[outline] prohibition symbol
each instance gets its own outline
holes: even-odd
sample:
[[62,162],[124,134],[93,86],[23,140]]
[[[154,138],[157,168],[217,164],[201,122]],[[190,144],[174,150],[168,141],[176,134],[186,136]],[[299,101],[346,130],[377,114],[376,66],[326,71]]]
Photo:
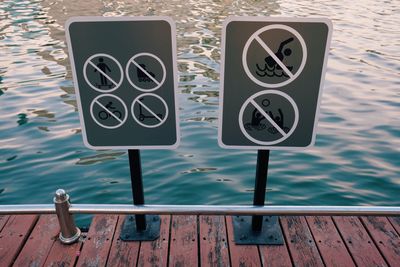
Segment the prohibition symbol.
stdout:
[[288,95],[280,91],[274,90],[265,90],[257,93],[248,98],[241,107],[239,114],[239,124],[242,134],[249,140],[260,145],[272,145],[277,144],[287,139],[295,130],[299,120],[299,111],[297,106],[293,99]]
[[126,106],[122,99],[117,96],[110,94],[103,94],[98,96],[91,102],[90,109],[90,114],[93,119],[100,127],[108,129],[115,129],[123,125],[127,119],[128,111]]
[[164,99],[157,95],[152,93],[144,93],[135,98],[131,106],[131,112],[133,117],[137,123],[144,127],[149,128],[155,128],[161,126],[167,120],[168,116],[168,108],[167,104]]
[[[305,65],[307,57],[307,50],[305,42],[301,35],[294,29],[288,26],[280,24],[273,24],[262,28],[253,33],[244,46],[242,57],[242,63],[247,76],[255,83],[263,87],[270,88],[275,88],[284,86],[295,80],[301,73]],[[265,56],[259,58],[260,54]]]
[[125,70],[127,79],[132,86],[138,90],[145,92],[151,92],[156,90],[161,87],[165,80],[166,76],[166,69],[164,64],[161,59],[154,55],[150,53],[140,53],[133,56],[128,62]]
[[107,54],[100,53],[91,56],[85,61],[83,69],[84,78],[88,85],[95,90],[102,93],[111,92],[119,88],[123,81],[123,70],[121,64],[113,57]]

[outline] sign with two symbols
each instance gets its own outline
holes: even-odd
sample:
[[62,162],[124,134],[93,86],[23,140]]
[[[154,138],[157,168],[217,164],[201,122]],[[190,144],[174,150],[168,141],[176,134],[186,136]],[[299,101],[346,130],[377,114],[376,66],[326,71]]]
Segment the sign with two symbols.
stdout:
[[175,94],[177,86],[175,26],[171,19],[164,17],[109,18],[97,17],[80,17],[69,20],[66,25],[67,38],[71,61],[85,145],[91,148],[100,149],[104,148],[129,149],[169,149],[176,148],[179,143],[179,131],[176,98]]
[[291,149],[312,146],[315,140],[315,133],[328,52],[332,27],[330,20],[320,19],[286,19],[280,18],[232,17],[225,21],[223,30],[222,51],[220,111],[219,144],[225,148],[250,149]]

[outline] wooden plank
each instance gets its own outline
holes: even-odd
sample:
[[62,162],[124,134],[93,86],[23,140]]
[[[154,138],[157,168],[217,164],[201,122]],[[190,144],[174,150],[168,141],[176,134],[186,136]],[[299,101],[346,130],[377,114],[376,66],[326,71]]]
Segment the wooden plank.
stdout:
[[395,216],[397,217],[388,217],[388,218],[392,225],[400,236],[400,216]]
[[387,218],[383,217],[367,216],[369,217],[362,217],[362,222],[382,254],[390,266],[400,265],[400,238],[393,227],[390,223]]
[[2,230],[0,234],[0,266],[9,266],[15,259],[19,253],[34,226],[38,219],[38,215],[15,215],[10,217]]
[[281,221],[282,227],[288,246],[291,255],[295,266],[325,266],[322,260],[317,247],[314,241],[306,221],[304,217],[296,216],[291,216],[289,217],[281,217]]
[[10,216],[8,215],[0,215],[0,231],[1,231],[7,222]]
[[119,217],[117,226],[112,244],[110,252],[108,261],[107,262],[107,266],[113,266],[117,267],[128,266],[136,266],[139,249],[140,245],[140,241],[127,242],[120,240],[120,235],[124,221],[126,217],[124,214]]
[[46,260],[47,256],[57,237],[59,233],[59,227],[58,220],[56,215],[41,215],[25,244],[14,264],[14,266],[19,266],[23,267],[28,266],[42,266]]
[[259,248],[261,257],[262,265],[265,266],[269,267],[278,266],[284,267],[289,266],[293,266],[291,260],[290,256],[285,239],[284,240],[283,239],[284,243],[283,245],[260,245]]
[[[77,242],[75,243],[70,245],[66,245],[62,244],[59,240],[56,241],[52,247],[49,253],[45,263],[44,266],[49,267],[63,267],[74,266],[80,253],[80,251],[82,247],[83,241],[82,243],[83,238],[82,238]],[[86,234],[81,234],[84,235]]]
[[226,227],[225,220],[224,216],[199,216],[199,227],[200,249],[200,260],[202,266],[230,266],[229,257],[228,241],[226,233]]
[[381,255],[366,231],[358,217],[333,216],[333,219],[336,225],[338,230],[342,237],[353,259],[357,266],[361,266],[365,267],[372,266],[387,266],[386,262]]
[[306,219],[312,234],[317,245],[321,256],[326,266],[355,266],[355,265],[344,243],[333,222],[331,217],[327,216],[307,216]]
[[230,254],[231,264],[234,267],[239,266],[243,267],[252,266],[261,266],[261,263],[258,249],[256,245],[236,245],[234,239],[233,224],[231,216],[227,216],[226,221],[228,240]]
[[197,266],[198,264],[197,225],[197,217],[193,215],[189,216],[172,216],[171,230],[170,253],[169,266]]
[[84,241],[82,251],[80,255],[76,266],[95,267],[105,266],[107,261],[108,254],[112,243],[113,237],[118,220],[118,215],[96,215],[93,220],[90,227],[86,240]]
[[151,241],[141,241],[140,252],[138,262],[138,266],[168,266],[168,250],[169,238],[170,230],[171,216],[167,215],[168,216],[161,216],[160,236],[157,240]]

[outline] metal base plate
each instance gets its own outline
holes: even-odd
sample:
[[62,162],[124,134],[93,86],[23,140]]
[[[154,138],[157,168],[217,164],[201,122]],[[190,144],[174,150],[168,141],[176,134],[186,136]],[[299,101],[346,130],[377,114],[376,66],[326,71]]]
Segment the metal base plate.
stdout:
[[160,235],[160,217],[157,215],[146,215],[146,229],[143,231],[137,231],[136,226],[135,215],[130,215],[126,217],[121,230],[120,239],[124,241],[152,241],[158,239]]
[[234,239],[236,244],[239,245],[283,245],[283,237],[281,229],[279,223],[278,216],[263,216],[263,221],[262,230],[259,232],[252,230],[252,216],[233,216]]

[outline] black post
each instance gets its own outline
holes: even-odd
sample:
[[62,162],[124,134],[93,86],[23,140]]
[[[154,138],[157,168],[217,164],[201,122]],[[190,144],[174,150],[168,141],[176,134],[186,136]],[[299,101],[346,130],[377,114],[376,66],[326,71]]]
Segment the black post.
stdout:
[[[128,150],[129,160],[131,179],[132,192],[133,196],[133,201],[134,205],[144,205],[144,194],[143,189],[142,174],[140,154],[140,150]],[[145,215],[141,214],[135,214],[136,227],[137,231],[142,231],[146,230],[146,219]]]
[[[264,206],[265,199],[268,169],[269,157],[269,150],[258,150],[257,159],[256,173],[255,182],[255,188],[253,201],[253,205],[258,206]],[[253,215],[252,220],[252,231],[261,231],[263,222],[263,216],[259,215]]]

